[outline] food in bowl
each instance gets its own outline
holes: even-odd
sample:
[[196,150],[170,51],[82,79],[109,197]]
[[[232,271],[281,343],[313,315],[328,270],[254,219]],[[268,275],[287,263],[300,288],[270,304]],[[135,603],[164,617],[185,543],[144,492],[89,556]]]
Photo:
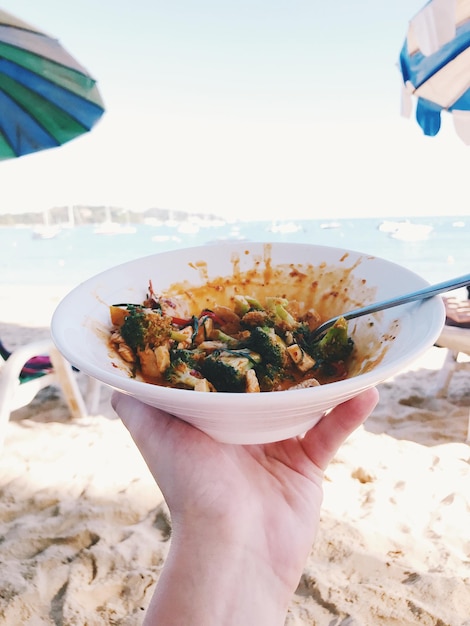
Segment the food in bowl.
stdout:
[[348,374],[348,361],[355,345],[349,336],[346,319],[340,318],[322,338],[313,340],[312,333],[323,320],[314,308],[306,308],[304,303],[278,296],[265,296],[262,301],[250,295],[233,294],[229,306],[217,304],[211,308],[205,308],[195,313],[190,311],[185,299],[156,293],[150,280],[146,299],[141,303],[114,304],[110,308],[110,315],[113,326],[110,337],[110,345],[125,362],[131,364],[132,375],[140,374],[146,382],[159,385],[205,392],[243,392],[252,393],[306,388],[343,379]]

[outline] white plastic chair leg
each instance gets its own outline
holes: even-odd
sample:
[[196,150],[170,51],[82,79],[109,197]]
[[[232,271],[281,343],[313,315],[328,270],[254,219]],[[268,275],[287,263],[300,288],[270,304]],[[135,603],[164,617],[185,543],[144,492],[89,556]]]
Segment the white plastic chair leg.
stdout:
[[88,409],[90,415],[97,415],[99,411],[99,407],[101,391],[101,382],[96,379],[90,376],[87,383],[86,398]]
[[84,418],[87,414],[87,410],[82,396],[79,389],[77,381],[71,366],[55,347],[50,348],[49,355],[60,386],[62,390],[72,416],[75,418]]
[[447,352],[445,360],[437,376],[436,385],[437,397],[443,398],[447,396],[448,388],[457,364],[458,352],[447,348]]

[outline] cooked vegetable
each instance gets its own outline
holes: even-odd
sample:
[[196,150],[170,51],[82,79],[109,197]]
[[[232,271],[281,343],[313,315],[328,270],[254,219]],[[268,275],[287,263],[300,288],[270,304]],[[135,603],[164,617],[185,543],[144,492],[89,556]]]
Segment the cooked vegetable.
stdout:
[[208,381],[200,375],[198,371],[190,367],[189,364],[180,358],[178,358],[173,361],[165,372],[165,378],[171,385],[176,387],[208,392],[211,390]]
[[211,335],[213,341],[217,341],[223,344],[227,347],[233,349],[237,349],[240,345],[240,340],[226,333],[219,329],[215,329]]
[[234,312],[241,318],[247,313],[251,311],[258,310],[264,310],[264,308],[258,300],[249,296],[239,295],[235,295],[233,299],[234,303]]
[[301,303],[270,295],[263,303],[248,295],[234,295],[231,306],[214,306],[213,310],[205,309],[192,316],[181,301],[156,295],[150,283],[148,296],[143,304],[127,304],[111,305],[110,312],[113,328],[109,342],[120,357],[132,367],[133,375],[139,374],[150,383],[209,392],[261,392],[303,388],[343,378],[347,375],[347,366],[354,344],[347,331],[347,322],[342,318],[319,340],[311,341],[311,333],[321,322],[320,316],[313,309],[303,310]]
[[213,385],[217,391],[228,392],[243,392],[247,391],[247,373],[258,364],[262,361],[260,355],[252,351],[245,349],[239,350],[228,350],[216,351],[207,356],[201,364],[201,372]]
[[299,323],[286,308],[289,303],[287,299],[283,298],[267,297],[266,300],[266,308],[274,326],[280,329],[284,332],[288,330],[293,331],[299,324]]
[[129,306],[120,329],[121,335],[130,348],[136,351],[139,349],[143,350],[147,346],[155,347],[164,343],[170,336],[172,331],[171,318],[164,316],[159,312],[136,306]]
[[282,338],[275,332],[274,328],[268,327],[261,327],[257,326],[252,329],[248,342],[251,349],[260,354],[264,363],[268,363],[277,368],[283,369],[288,365],[289,359],[286,345]]
[[310,356],[298,345],[298,344],[294,343],[289,346],[286,349],[289,355],[292,359],[296,366],[301,372],[305,372],[314,368],[316,363],[314,359]]
[[326,363],[332,363],[340,361],[346,361],[353,349],[354,345],[352,340],[348,335],[348,329],[347,322],[344,318],[340,318],[326,333],[320,340],[312,344],[312,353],[317,360]]

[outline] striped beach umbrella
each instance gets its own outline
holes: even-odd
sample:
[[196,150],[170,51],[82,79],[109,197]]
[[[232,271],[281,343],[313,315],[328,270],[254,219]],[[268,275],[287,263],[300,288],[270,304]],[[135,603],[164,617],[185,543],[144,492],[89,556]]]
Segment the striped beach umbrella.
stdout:
[[406,39],[401,50],[399,62],[403,80],[402,101],[402,113],[406,116],[410,116],[413,106],[412,97],[416,97],[416,120],[426,136],[435,136],[441,128],[441,111],[448,111],[452,116],[455,129],[458,135],[466,144],[470,146],[470,2],[466,0],[431,0],[410,22]]
[[0,159],[8,159],[59,146],[89,131],[104,113],[104,106],[95,81],[89,74],[61,45],[58,40],[0,9]]

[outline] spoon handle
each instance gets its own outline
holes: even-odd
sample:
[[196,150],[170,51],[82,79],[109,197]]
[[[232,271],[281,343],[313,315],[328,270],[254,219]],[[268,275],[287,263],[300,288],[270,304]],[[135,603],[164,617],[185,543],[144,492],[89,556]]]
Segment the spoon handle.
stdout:
[[312,338],[317,337],[333,325],[338,319],[343,318],[348,320],[394,307],[418,300],[429,298],[442,293],[460,288],[470,284],[470,273],[466,275],[429,286],[419,290],[368,305],[345,313],[332,318],[323,323],[316,329],[312,332]]

